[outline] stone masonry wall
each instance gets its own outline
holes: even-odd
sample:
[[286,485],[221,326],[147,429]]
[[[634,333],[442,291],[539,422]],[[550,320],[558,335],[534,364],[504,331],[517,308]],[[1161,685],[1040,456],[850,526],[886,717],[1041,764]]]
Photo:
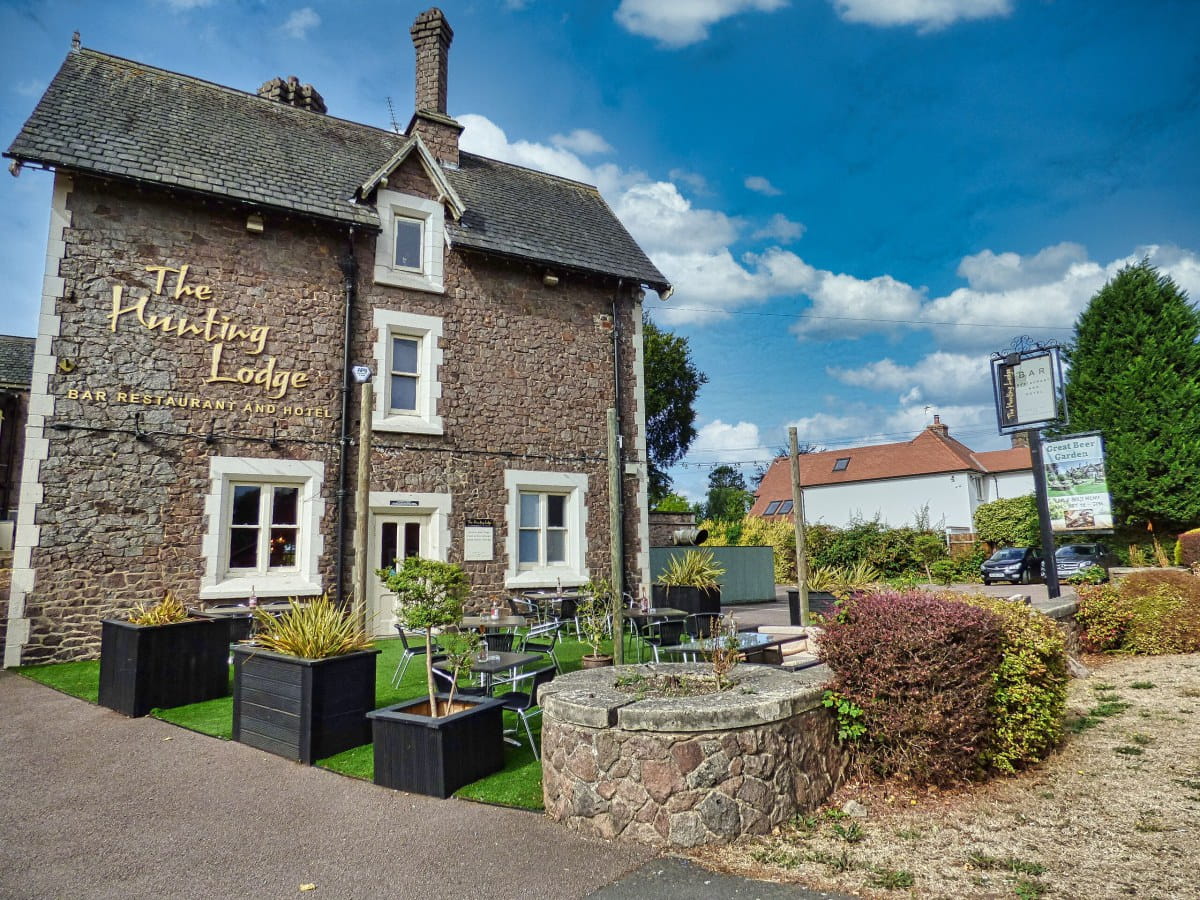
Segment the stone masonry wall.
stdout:
[[[820,688],[812,687],[806,701],[793,703],[793,711],[777,720],[725,728],[719,701],[707,695],[669,702],[674,708],[689,704],[693,712],[663,716],[664,723],[705,717],[712,726],[703,730],[656,730],[643,722],[637,727],[594,727],[558,717],[551,705],[543,704],[543,784],[547,815],[575,830],[606,839],[622,837],[657,846],[685,847],[729,842],[744,834],[766,834],[798,812],[815,810],[841,782],[849,757],[836,740],[836,722],[820,704]],[[603,686],[594,691],[569,692],[565,708],[578,710],[596,698],[601,707],[606,703]],[[745,667],[743,674],[762,669],[767,677],[779,677],[800,683],[792,673],[768,674],[763,667]]]
[[[51,345],[58,368],[49,380],[56,410],[46,423],[50,450],[40,472],[45,495],[35,514],[41,541],[33,553],[34,586],[25,603],[32,631],[21,662],[49,662],[96,654],[100,619],[168,590],[193,603],[205,568],[200,544],[207,527],[203,498],[209,491],[209,459],[212,455],[319,461],[324,464],[321,580],[332,591],[334,583],[342,342],[343,276],[338,264],[347,249],[346,231],[265,213],[265,233],[247,234],[244,211],[151,190],[143,191],[78,176],[69,199],[73,226],[67,230],[61,334]],[[374,433],[372,491],[446,492],[452,495],[450,560],[461,561],[465,517],[489,517],[496,525],[495,561],[467,564],[476,608],[504,589],[506,518],[505,468],[587,473],[587,566],[606,574],[609,536],[604,411],[613,404],[612,305],[617,286],[566,274],[555,290],[542,285],[539,269],[447,250],[444,295],[374,285],[372,277],[375,236],[360,231],[355,238],[359,295],[352,328],[353,362],[372,363],[376,336],[370,320],[375,307],[439,316],[443,321],[441,397],[443,436]],[[249,338],[224,342],[142,328],[133,312],[111,321],[114,285],[126,303],[148,295],[147,314],[199,317],[211,306],[240,326],[270,325],[265,351],[255,355]],[[308,382],[275,399],[255,385],[208,383],[216,343],[223,343],[221,374],[275,359],[277,369],[307,373]],[[621,406],[626,448],[634,446],[633,336],[638,308],[626,289],[619,298],[624,390]],[[211,288],[206,297],[174,296],[175,275],[168,275],[159,295],[152,266],[186,265],[186,286]],[[636,555],[636,478],[624,478],[628,561]],[[351,434],[359,414],[356,391],[351,400]],[[348,536],[346,568],[348,582],[354,548]],[[408,172],[406,190],[420,186],[418,174]],[[346,519],[352,535],[353,503]]]

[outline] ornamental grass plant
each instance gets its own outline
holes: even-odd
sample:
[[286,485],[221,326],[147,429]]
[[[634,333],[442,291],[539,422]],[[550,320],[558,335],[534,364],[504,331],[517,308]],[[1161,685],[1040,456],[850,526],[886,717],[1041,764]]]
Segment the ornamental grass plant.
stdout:
[[128,620],[131,624],[147,626],[171,624],[183,621],[188,618],[188,613],[185,605],[168,590],[160,601],[149,606],[139,603],[130,612]]
[[256,644],[270,651],[306,659],[323,659],[371,649],[373,644],[354,611],[340,608],[325,595],[302,606],[293,598],[289,599],[290,609],[275,617],[260,608],[254,612],[257,631],[254,638]]
[[685,553],[671,558],[657,579],[657,583],[665,587],[693,587],[705,590],[719,589],[718,579],[727,571],[715,561],[714,554],[710,551],[689,550]]

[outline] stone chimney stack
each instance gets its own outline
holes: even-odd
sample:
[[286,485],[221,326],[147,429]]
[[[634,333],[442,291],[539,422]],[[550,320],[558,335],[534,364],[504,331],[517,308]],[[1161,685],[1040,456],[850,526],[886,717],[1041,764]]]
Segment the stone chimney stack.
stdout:
[[261,84],[256,94],[263,98],[323,114],[328,111],[322,97],[311,84],[301,85],[297,76],[291,75],[285,80],[279,76]]
[[933,418],[933,423],[927,429],[940,434],[944,437],[949,437],[949,428],[940,422],[940,415],[935,414]]
[[1011,433],[1010,438],[1011,448],[1013,449],[1030,447],[1029,431],[1019,431]]
[[447,114],[448,55],[453,33],[441,9],[432,8],[418,15],[410,31],[416,54],[415,102],[414,113],[407,134],[418,133],[438,160],[455,168],[459,162],[458,143],[463,127]]

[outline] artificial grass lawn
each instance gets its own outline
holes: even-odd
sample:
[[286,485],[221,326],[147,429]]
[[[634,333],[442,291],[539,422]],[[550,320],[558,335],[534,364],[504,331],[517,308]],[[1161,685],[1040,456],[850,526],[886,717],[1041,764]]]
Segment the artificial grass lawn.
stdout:
[[[491,804],[536,810],[542,810],[541,767],[528,746],[526,736],[514,713],[505,712],[505,728],[518,728],[516,736],[522,742],[520,748],[506,745],[504,769],[459,790],[454,796]],[[398,639],[381,639],[375,645],[382,651],[376,659],[376,699],[378,708],[427,695],[424,661],[420,656],[411,661],[400,684],[394,688],[390,682],[404,649]],[[99,660],[19,667],[16,671],[21,675],[91,703],[98,703]],[[174,708],[152,710],[152,717],[223,740],[232,738],[232,696]],[[316,762],[318,766],[352,777],[373,781],[373,746],[367,744]],[[555,650],[564,672],[580,668],[580,658],[590,649],[584,643],[564,637]],[[540,742],[540,716],[533,721],[535,736]],[[633,652],[627,644],[626,654]]]
[[65,663],[23,666],[16,668],[17,673],[59,691],[95,704],[98,703],[99,660],[84,660]]

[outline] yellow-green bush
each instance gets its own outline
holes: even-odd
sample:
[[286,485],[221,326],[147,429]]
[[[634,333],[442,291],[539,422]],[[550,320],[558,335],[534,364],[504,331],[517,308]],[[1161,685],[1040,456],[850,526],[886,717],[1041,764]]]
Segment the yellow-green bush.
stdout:
[[1042,759],[1061,740],[1066,704],[1068,675],[1065,642],[1062,632],[1050,618],[1028,606],[997,598],[958,595],[961,600],[986,608],[1000,617],[1002,630],[1001,663],[992,675],[994,690],[990,704],[994,726],[983,754],[985,765],[1010,774],[1022,766]]
[[1133,573],[1116,585],[1080,588],[1077,620],[1081,627],[1081,643],[1087,650],[1153,654],[1181,653],[1200,651],[1200,577],[1170,569]]

